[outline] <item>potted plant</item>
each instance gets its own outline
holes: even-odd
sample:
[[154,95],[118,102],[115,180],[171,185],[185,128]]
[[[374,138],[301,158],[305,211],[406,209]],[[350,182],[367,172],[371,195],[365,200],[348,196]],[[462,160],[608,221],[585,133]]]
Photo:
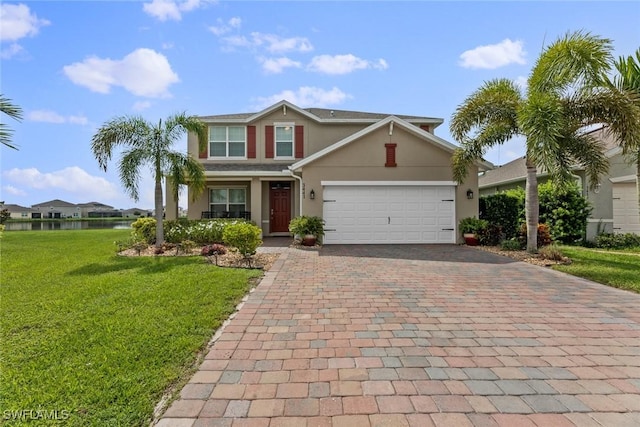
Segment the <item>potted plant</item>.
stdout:
[[473,217],[468,217],[460,220],[459,225],[459,229],[462,234],[466,244],[470,246],[474,246],[478,245],[479,241],[478,237],[488,226],[488,221],[480,219]]
[[324,220],[317,216],[299,216],[291,220],[289,226],[289,231],[293,234],[295,239],[299,239],[304,246],[314,246],[319,239],[324,235]]

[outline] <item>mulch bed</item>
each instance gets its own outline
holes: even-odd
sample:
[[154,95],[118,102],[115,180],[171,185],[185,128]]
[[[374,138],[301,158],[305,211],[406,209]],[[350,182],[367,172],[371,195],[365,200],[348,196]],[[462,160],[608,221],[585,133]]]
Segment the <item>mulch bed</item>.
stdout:
[[540,266],[544,266],[547,267],[555,265],[571,264],[571,258],[565,257],[561,260],[552,260],[541,257],[540,254],[531,254],[525,250],[513,251],[506,251],[497,246],[470,246],[476,249],[481,250],[508,257],[520,261]]

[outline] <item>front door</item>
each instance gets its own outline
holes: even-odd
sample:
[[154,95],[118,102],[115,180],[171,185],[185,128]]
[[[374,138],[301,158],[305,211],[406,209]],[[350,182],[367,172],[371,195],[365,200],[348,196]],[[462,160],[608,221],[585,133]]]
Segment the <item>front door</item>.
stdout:
[[288,232],[288,228],[291,217],[291,182],[270,182],[270,233]]

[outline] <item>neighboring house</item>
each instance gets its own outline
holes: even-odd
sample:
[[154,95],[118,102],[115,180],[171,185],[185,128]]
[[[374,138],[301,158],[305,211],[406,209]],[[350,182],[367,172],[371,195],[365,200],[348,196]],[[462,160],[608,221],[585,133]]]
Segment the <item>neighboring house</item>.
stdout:
[[[591,132],[595,138],[602,140],[609,163],[609,173],[601,178],[600,183],[595,189],[589,189],[583,166],[574,166],[573,173],[584,197],[586,197],[593,209],[587,225],[587,239],[591,240],[600,232],[633,233],[640,234],[640,219],[638,213],[636,182],[636,166],[626,161],[622,155],[622,151],[615,141],[607,135],[604,128],[600,128]],[[526,171],[525,158],[523,157],[491,170],[484,172],[479,178],[480,195],[487,195],[502,191],[519,187],[524,188],[526,180]],[[545,171],[538,171],[538,182],[543,183],[549,178]]]
[[1,204],[0,209],[7,209],[10,214],[10,219],[32,219],[32,209],[30,208],[14,204]]
[[141,209],[137,208],[129,208],[131,209],[122,210],[122,216],[126,218],[150,217],[154,216],[152,210]]
[[57,199],[32,205],[32,210],[34,211],[33,218],[53,219],[64,218],[81,218],[81,206]]
[[[467,182],[459,186],[452,178],[451,155],[456,146],[434,135],[434,129],[442,123],[442,119],[417,116],[393,115],[313,108],[302,109],[286,101],[282,101],[257,113],[235,114],[200,117],[209,127],[209,142],[206,150],[199,153],[196,136],[188,135],[188,152],[200,159],[206,171],[207,190],[194,202],[190,188],[188,198],[188,218],[241,217],[251,219],[261,228],[264,236],[289,235],[288,226],[291,218],[300,215],[322,216],[325,221],[324,243],[455,243],[460,239],[457,227],[460,218],[478,215],[477,186],[478,171],[493,167],[489,162],[479,162],[470,168]],[[175,215],[175,202],[168,187],[167,198],[167,219]]]
[[88,202],[86,203],[81,203],[76,205],[80,207],[81,213],[81,217],[86,218],[105,218],[122,217],[123,215],[121,210],[117,210],[112,206],[107,205],[99,202]]

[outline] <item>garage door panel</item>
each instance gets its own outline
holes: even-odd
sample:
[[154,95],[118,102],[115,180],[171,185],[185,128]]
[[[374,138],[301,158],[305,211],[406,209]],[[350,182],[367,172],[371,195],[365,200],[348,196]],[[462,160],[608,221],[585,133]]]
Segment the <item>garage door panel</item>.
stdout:
[[453,228],[455,205],[454,200],[455,190],[454,186],[385,186],[364,185],[360,186],[325,186],[324,193],[323,215],[326,225],[325,243],[456,243],[453,230],[441,230],[445,228]]

